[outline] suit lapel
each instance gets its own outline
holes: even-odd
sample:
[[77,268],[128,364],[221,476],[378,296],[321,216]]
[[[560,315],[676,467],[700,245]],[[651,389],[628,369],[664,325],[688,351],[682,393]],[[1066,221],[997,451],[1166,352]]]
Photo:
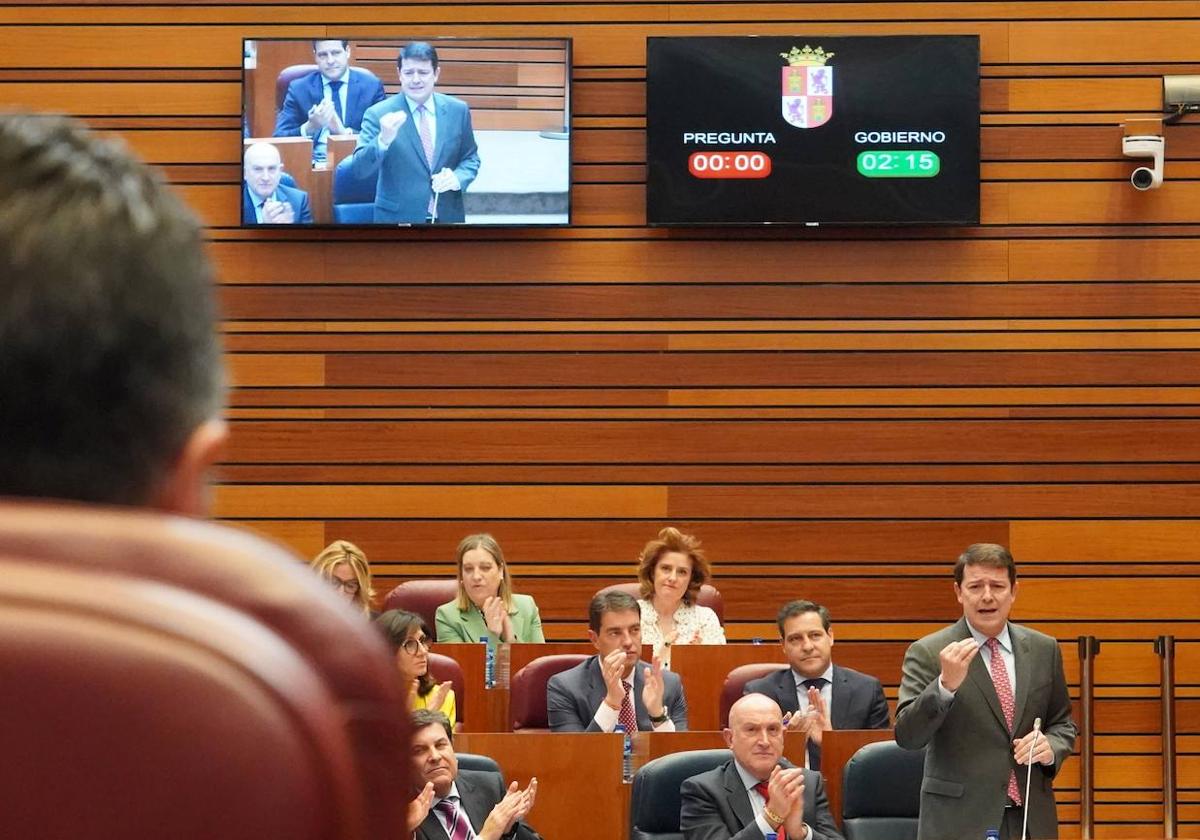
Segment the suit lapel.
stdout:
[[420,826],[418,832],[418,836],[419,840],[451,840],[432,808]]
[[835,729],[841,729],[846,728],[844,721],[848,718],[850,699],[848,684],[848,680],[843,669],[834,664],[831,683],[830,724]]
[[781,709],[784,712],[796,712],[799,708],[795,678],[795,674],[790,667],[775,673],[775,683]]
[[442,97],[435,92],[431,97],[434,106],[437,119],[438,127],[434,140],[433,165],[430,172],[437,172],[442,168],[440,163],[443,153],[449,121],[447,114],[448,106]]
[[[985,663],[981,650],[972,660],[969,665],[967,679],[973,683],[975,687],[984,698],[1000,726],[1007,732],[1009,731],[991,676]],[[955,626],[955,640],[971,638],[971,634],[964,617]]]
[[481,831],[490,810],[477,788],[469,782],[465,781],[461,773],[456,781],[460,797],[460,806],[466,811],[476,835]]
[[596,710],[607,694],[607,689],[601,676],[599,655],[592,657],[588,662],[586,670],[588,681],[585,699],[586,707],[584,721],[590,721]]
[[755,822],[755,817],[745,787],[732,759],[726,766],[724,774],[724,784],[726,788],[730,805],[738,821],[738,825],[730,828],[739,830]]
[[1015,679],[1016,685],[1014,715],[1014,731],[1020,726],[1028,697],[1032,677],[1031,646],[1028,637],[1022,629],[1009,622],[1010,641],[1013,647]]

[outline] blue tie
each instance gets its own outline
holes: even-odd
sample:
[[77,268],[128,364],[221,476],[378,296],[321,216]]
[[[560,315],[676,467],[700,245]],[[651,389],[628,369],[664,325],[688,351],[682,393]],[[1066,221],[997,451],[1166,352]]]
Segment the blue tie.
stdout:
[[340,89],[344,82],[340,80],[330,82],[331,96],[335,112],[340,122],[345,126],[345,120],[340,93]]

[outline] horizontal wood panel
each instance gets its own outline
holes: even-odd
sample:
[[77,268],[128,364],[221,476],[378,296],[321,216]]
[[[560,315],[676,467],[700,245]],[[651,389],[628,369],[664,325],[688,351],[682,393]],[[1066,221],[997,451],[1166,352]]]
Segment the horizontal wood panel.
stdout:
[[[832,319],[1005,317],[1026,319],[1076,317],[1118,318],[1193,317],[1200,314],[1200,283],[1142,283],[1091,283],[1081,287],[1059,283],[1007,283],[980,285],[915,284],[906,286],[851,284],[712,284],[701,291],[689,285],[557,284],[553,289],[527,283],[465,289],[454,286],[383,286],[340,284],[306,289],[302,295],[285,286],[229,286],[219,290],[224,312],[230,319],[265,319],[300,318],[319,313],[323,318],[460,319],[525,318],[539,320],[586,317],[632,320],[641,316],[660,318],[665,311],[681,318],[823,317]],[[302,280],[310,264],[322,271],[321,253],[298,249],[291,262],[296,280]],[[1053,370],[1041,378],[1053,380]],[[1023,379],[1039,378],[1028,372]]]
[[787,485],[742,486],[575,485],[339,485],[335,494],[320,486],[282,486],[241,485],[221,487],[215,496],[218,515],[277,509],[303,518],[483,516],[542,518],[741,518],[745,519],[824,518],[955,518],[1067,516],[1188,516],[1200,508],[1200,485],[1089,485],[1085,488],[1069,485],[886,485],[864,495],[861,485],[825,485],[802,487]]
[[963,421],[894,423],[884,422],[739,423],[722,426],[686,421],[668,424],[606,422],[493,424],[484,422],[395,423],[235,421],[228,458],[235,461],[307,463],[319,452],[323,462],[390,463],[460,462],[511,463],[706,463],[764,463],[763,453],[773,453],[766,462],[832,463],[1010,463],[1055,461],[1078,462],[1159,460],[1164,451],[1173,452],[1178,460],[1200,461],[1199,420],[1099,421],[1077,423],[1053,421]]
[[1050,385],[1200,385],[1200,354],[1193,351],[996,352],[850,353],[799,353],[782,351],[770,354],[770,366],[756,353],[607,353],[580,354],[511,352],[506,354],[462,353],[439,355],[405,353],[325,355],[325,381],[336,386],[515,386],[523,384],[544,386],[581,386],[720,387],[790,385],[794,387],[839,385],[964,386],[968,384],[1011,386]]

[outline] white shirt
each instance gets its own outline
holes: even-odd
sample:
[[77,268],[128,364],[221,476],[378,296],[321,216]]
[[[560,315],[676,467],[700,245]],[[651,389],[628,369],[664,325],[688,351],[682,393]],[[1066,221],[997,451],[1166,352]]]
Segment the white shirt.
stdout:
[[[599,728],[605,732],[613,732],[618,723],[619,710],[615,710],[606,702],[602,701],[596,711],[593,719]],[[675,722],[668,716],[667,720],[653,726],[653,732],[675,732]],[[634,688],[631,671],[630,679],[622,679],[623,683],[629,688],[631,700],[634,704],[635,716],[636,714],[636,700],[634,700]],[[664,702],[664,712],[668,711]]]
[[[745,787],[755,818],[756,825],[764,835],[777,833],[776,829],[772,830],[763,813],[767,801],[753,788],[760,782],[735,759],[734,765]],[[805,822],[806,834],[802,837],[793,838],[795,840],[809,840],[812,836],[812,827]]]
[[[703,605],[688,605],[681,600],[673,616],[675,624],[676,639],[675,644],[725,644],[726,640],[723,629],[714,610]],[[665,667],[669,667],[671,647],[664,645],[664,638],[658,624],[659,614],[649,599],[638,599],[641,616],[641,643],[654,645],[654,655],[661,659]]]

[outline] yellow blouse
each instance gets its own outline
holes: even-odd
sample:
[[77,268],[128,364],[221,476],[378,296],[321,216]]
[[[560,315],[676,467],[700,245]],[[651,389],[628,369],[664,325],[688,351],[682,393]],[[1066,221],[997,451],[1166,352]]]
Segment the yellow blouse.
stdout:
[[[449,720],[452,727],[456,724],[456,708],[454,691],[452,689],[448,691],[444,701],[439,711],[443,712]],[[424,709],[428,708],[428,700],[432,693],[423,695],[418,695],[415,699],[413,706],[414,709]]]

